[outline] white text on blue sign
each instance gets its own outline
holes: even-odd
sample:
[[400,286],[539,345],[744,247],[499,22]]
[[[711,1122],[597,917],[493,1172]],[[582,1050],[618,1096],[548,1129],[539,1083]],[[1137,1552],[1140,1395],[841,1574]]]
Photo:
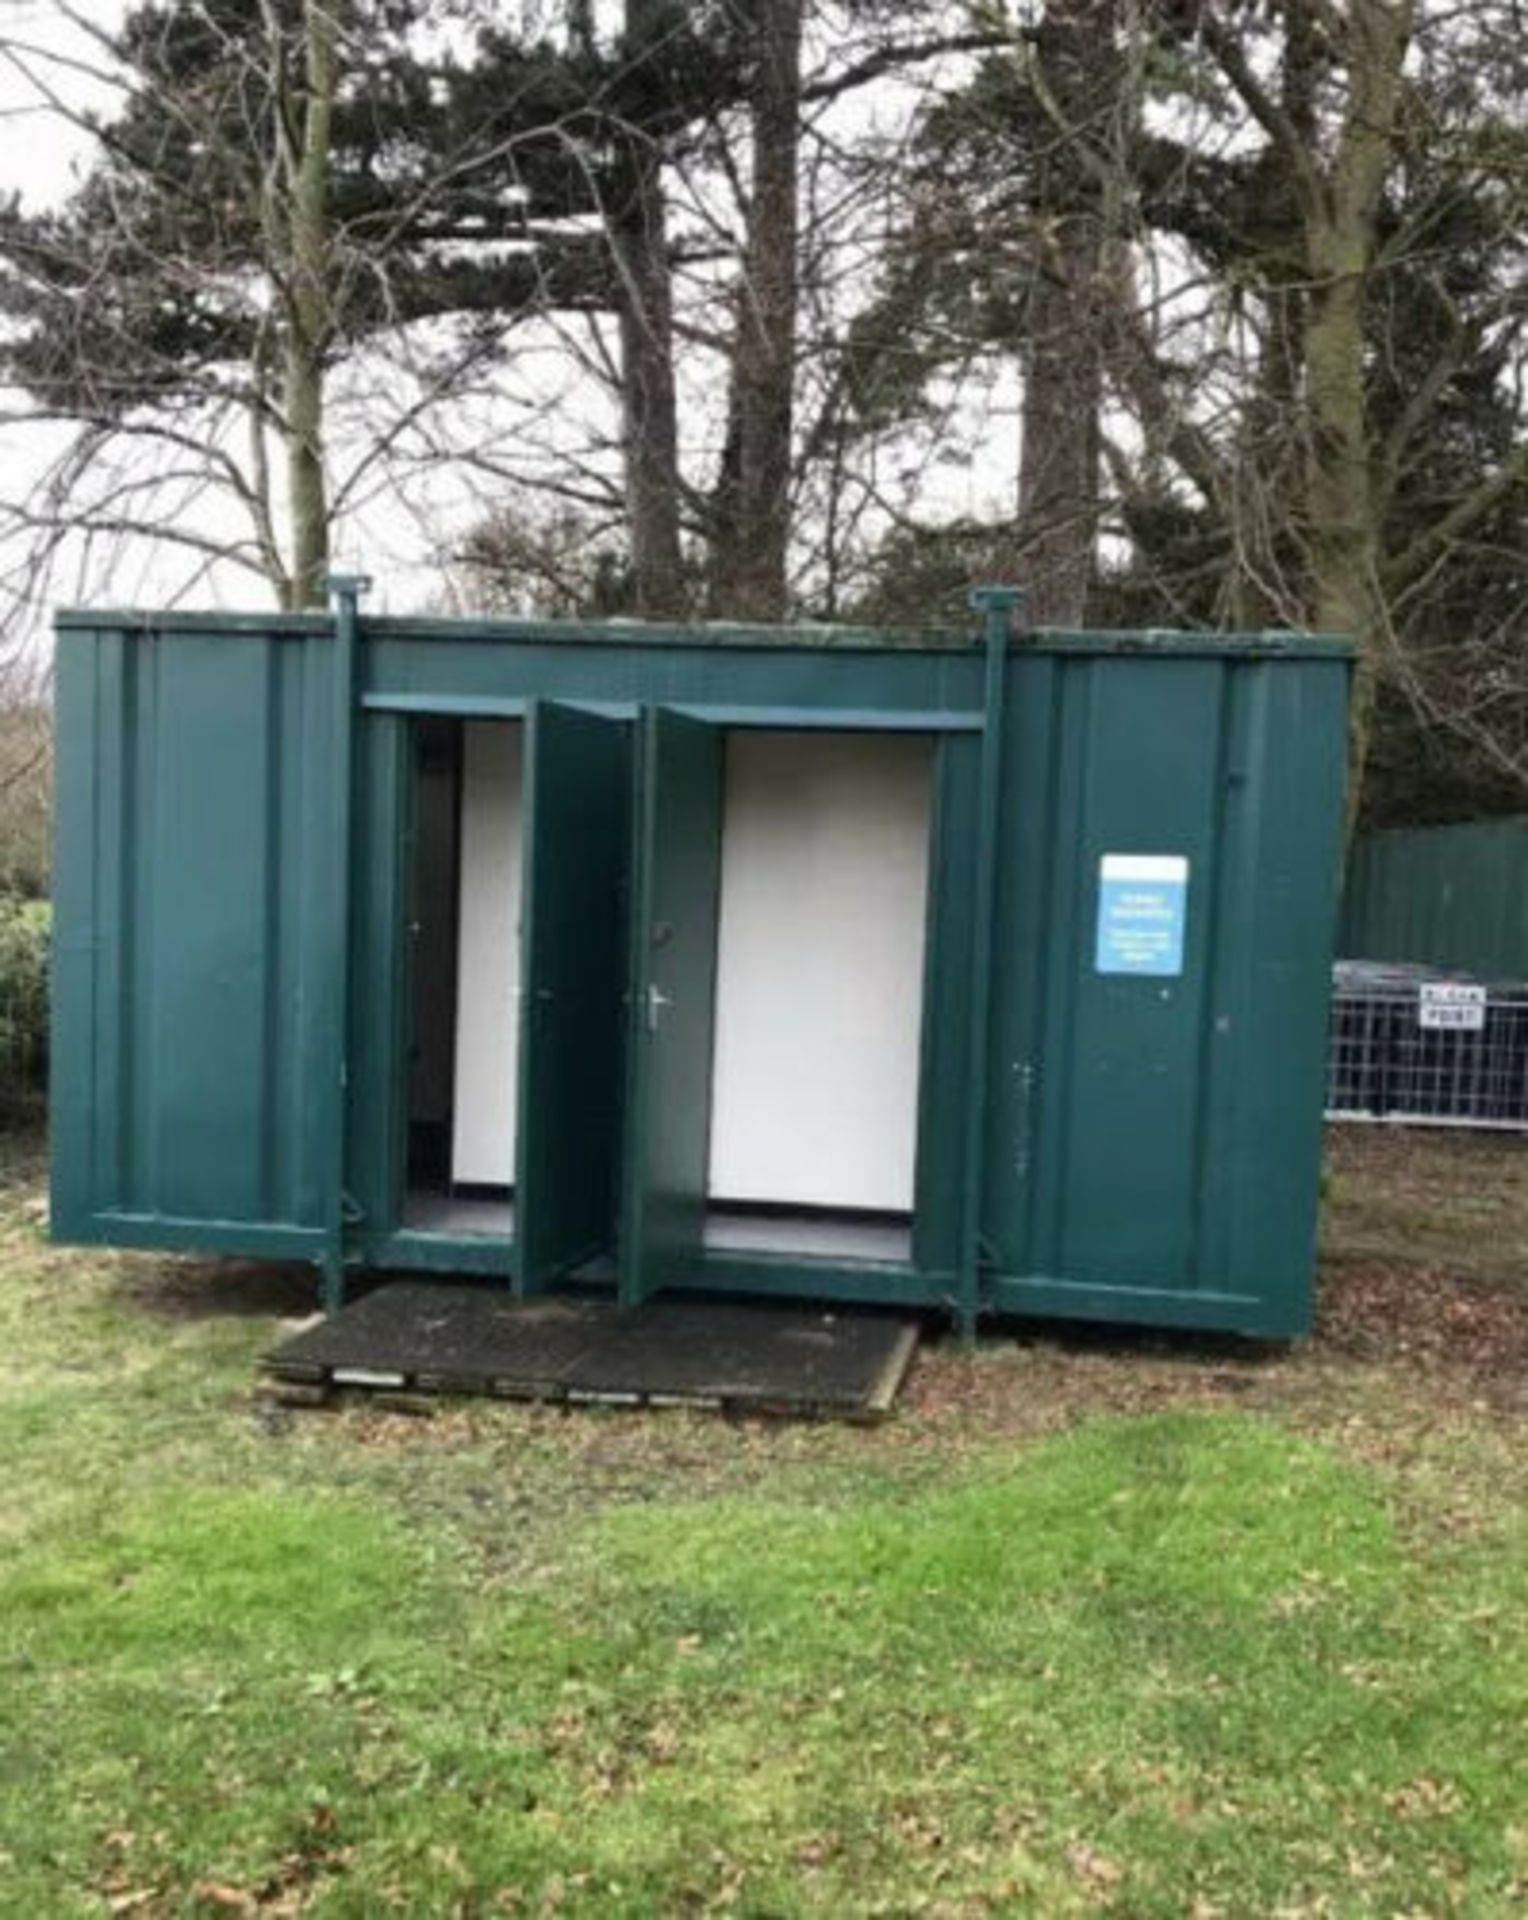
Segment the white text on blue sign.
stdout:
[[1098,973],[1174,976],[1182,974],[1189,864],[1182,855],[1106,854],[1101,858],[1095,966]]

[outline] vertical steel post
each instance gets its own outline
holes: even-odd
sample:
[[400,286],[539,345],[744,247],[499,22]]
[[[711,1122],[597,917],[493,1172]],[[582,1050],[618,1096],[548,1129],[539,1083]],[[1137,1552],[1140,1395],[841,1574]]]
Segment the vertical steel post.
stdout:
[[359,598],[372,584],[365,576],[332,574],[325,580],[333,614],[333,678],[330,767],[333,799],[330,857],[328,1016],[331,1026],[331,1068],[323,1102],[327,1164],[324,1185],[324,1234],[321,1299],[324,1312],[334,1312],[343,1304],[345,1275],[348,1067],[352,872],[355,691]]
[[975,858],[975,884],[969,989],[961,1257],[958,1278],[958,1328],[964,1342],[974,1341],[979,1308],[986,1131],[996,882],[1003,772],[1007,651],[1025,591],[1015,586],[990,585],[973,588],[968,603],[983,616],[985,655],[984,709]]

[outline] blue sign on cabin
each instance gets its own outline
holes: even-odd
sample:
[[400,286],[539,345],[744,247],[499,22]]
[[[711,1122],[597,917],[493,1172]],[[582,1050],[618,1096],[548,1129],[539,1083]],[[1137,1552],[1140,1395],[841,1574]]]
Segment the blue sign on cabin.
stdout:
[[1095,967],[1099,973],[1176,976],[1182,973],[1189,860],[1179,855],[1105,854],[1101,859]]

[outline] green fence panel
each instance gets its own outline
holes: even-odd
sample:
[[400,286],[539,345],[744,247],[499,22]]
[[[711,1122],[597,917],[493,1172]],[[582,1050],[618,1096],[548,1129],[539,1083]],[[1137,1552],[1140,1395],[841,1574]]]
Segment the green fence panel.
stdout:
[[1528,815],[1456,825],[1382,831],[1361,837],[1352,848],[1338,949],[1344,958],[1421,965],[1467,972],[1489,980],[1528,981]]

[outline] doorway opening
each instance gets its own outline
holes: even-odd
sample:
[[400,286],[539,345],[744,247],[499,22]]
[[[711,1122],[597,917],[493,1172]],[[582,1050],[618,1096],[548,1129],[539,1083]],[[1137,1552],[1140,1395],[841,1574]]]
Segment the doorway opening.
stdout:
[[935,743],[926,735],[862,731],[733,729],[725,741],[705,1245],[708,1249],[903,1263],[910,1262],[916,1166]]
[[430,717],[412,726],[411,815],[406,886],[408,961],[406,1022],[407,1122],[405,1229],[438,1233],[508,1237],[514,1228],[518,1096],[520,923],[523,864],[523,725],[517,721],[467,721]]

